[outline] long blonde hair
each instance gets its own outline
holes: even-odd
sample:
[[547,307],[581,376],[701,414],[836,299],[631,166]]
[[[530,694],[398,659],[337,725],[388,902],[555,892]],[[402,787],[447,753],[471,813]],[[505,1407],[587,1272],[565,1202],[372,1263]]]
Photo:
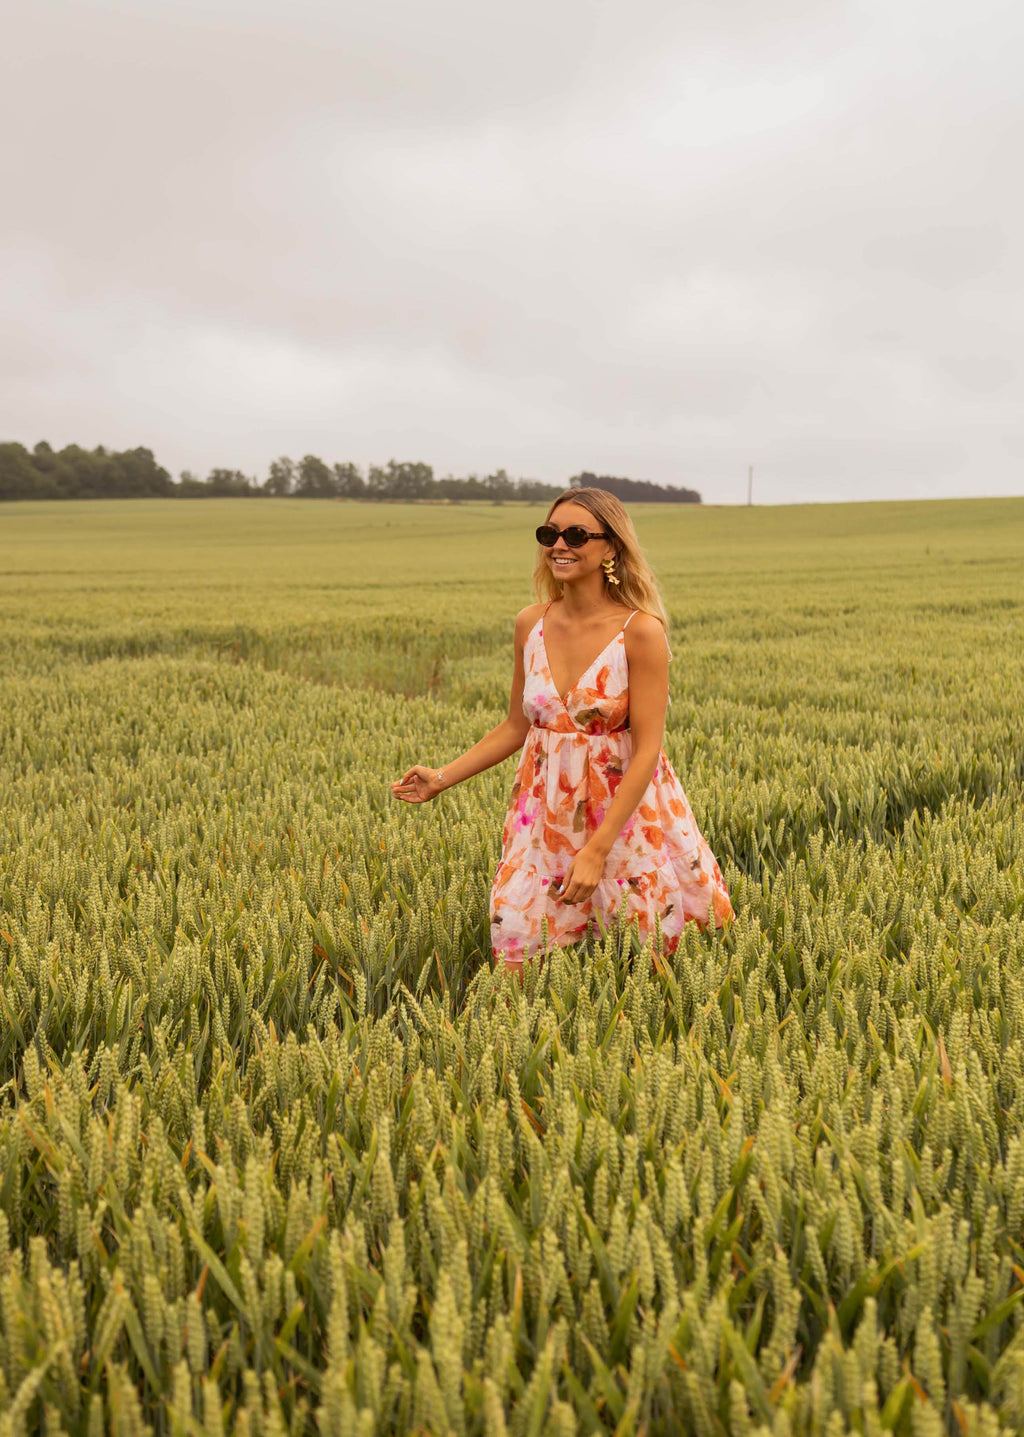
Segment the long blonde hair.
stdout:
[[[618,585],[606,584],[608,596],[614,601],[630,609],[638,609],[651,614],[660,621],[668,634],[668,621],[654,575],[642,550],[632,522],[622,502],[614,495],[599,488],[568,488],[553,501],[547,515],[548,521],[562,503],[571,502],[587,510],[609,536],[615,551],[615,569]],[[534,584],[539,599],[543,602],[561,597],[563,585],[552,573],[541,550],[534,571]]]

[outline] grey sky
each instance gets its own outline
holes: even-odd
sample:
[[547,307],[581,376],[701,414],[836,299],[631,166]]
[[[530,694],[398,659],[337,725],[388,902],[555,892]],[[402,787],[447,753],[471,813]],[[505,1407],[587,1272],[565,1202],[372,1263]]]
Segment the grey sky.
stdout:
[[0,438],[150,446],[172,471],[226,465],[262,475],[278,453],[346,460],[426,459],[439,474],[497,469],[557,482],[582,469],[698,486],[710,503],[744,500],[748,462],[763,501],[1024,492],[1024,250],[1022,189],[1024,11],[1015,0],[786,0],[773,6],[748,0],[526,0],[500,7],[459,0],[341,0],[15,0],[0,61]]

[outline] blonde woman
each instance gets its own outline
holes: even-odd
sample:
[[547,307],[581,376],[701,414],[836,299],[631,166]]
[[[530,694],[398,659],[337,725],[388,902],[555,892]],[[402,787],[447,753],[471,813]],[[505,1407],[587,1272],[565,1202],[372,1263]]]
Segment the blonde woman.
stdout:
[[516,970],[548,941],[565,945],[585,937],[592,922],[605,928],[619,916],[637,924],[642,938],[653,937],[659,921],[666,948],[674,949],[685,921],[722,923],[734,916],[722,875],[662,747],[668,692],[667,622],[656,585],[627,512],[617,498],[601,489],[579,488],[559,495],[536,534],[539,547],[534,578],[540,601],[520,611],[515,625],[515,660],[509,716],[466,752],[438,769],[416,765],[391,786],[396,798],[421,803],[523,749],[504,826],[502,852],[491,894],[491,934],[495,959]]

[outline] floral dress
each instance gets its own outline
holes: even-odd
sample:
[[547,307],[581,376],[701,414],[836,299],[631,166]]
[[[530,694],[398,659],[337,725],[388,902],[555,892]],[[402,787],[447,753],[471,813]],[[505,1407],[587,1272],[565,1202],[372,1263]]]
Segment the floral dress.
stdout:
[[552,893],[574,857],[599,826],[630,760],[628,669],[624,633],[632,616],[563,697],[558,696],[544,646],[544,615],[529,633],[524,650],[525,679],[523,708],[532,725],[525,740],[503,830],[503,849],[492,889],[490,908],[492,949],[509,964],[519,963],[543,947],[543,920],[549,942],[565,945],[584,938],[593,919],[606,927],[624,908],[624,920],[637,922],[642,939],[653,935],[659,918],[666,949],[672,950],[686,921],[721,924],[734,915],[719,866],[699,830],[678,778],[662,750],[651,782],[611,848],[601,881],[588,901],[568,907]]

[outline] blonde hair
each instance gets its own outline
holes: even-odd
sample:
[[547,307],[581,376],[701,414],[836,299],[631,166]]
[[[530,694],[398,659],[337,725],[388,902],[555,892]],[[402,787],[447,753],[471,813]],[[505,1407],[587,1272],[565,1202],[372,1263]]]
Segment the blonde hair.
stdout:
[[[615,569],[618,585],[607,584],[607,592],[611,599],[629,609],[640,609],[660,620],[668,636],[668,621],[654,575],[642,550],[632,522],[622,502],[614,495],[598,488],[582,487],[567,489],[552,502],[547,515],[548,521],[562,503],[572,502],[587,510],[608,535],[615,551]],[[563,585],[551,572],[542,551],[538,556],[534,572],[535,591],[542,602],[562,597]]]

